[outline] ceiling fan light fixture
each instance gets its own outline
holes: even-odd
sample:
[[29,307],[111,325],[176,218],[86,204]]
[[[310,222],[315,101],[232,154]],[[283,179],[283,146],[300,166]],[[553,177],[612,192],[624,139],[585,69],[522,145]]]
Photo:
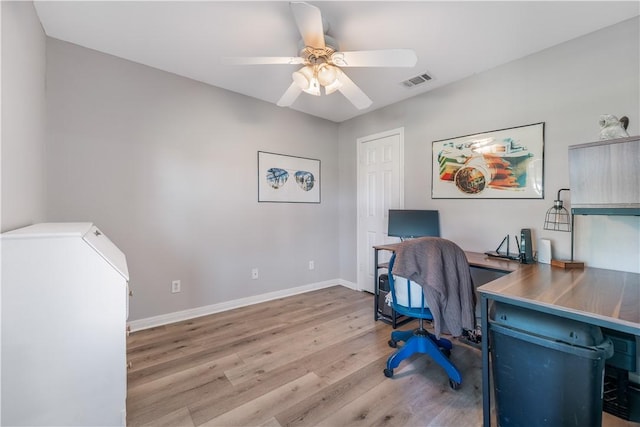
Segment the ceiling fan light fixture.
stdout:
[[320,84],[317,77],[317,72],[313,66],[308,65],[293,73],[292,72],[292,77],[295,83],[299,86],[301,90],[312,95],[317,96],[321,96],[320,89]]
[[299,57],[248,57],[226,58],[222,62],[233,65],[299,64],[303,67],[291,74],[293,81],[277,103],[280,106],[291,106],[303,91],[314,96],[320,96],[323,87],[324,94],[328,95],[338,90],[359,110],[369,108],[372,104],[371,99],[342,71],[341,67],[415,67],[418,58],[412,49],[391,49],[338,52],[338,42],[327,34],[328,26],[319,8],[303,1],[291,1],[289,5],[299,33],[303,37],[298,44]]
[[331,85],[335,83],[337,79],[337,70],[335,66],[324,63],[318,66],[318,71],[317,73],[318,79],[321,85],[326,87]]
[[341,82],[336,78],[331,84],[325,86],[325,94],[328,95],[334,92],[339,89],[343,86]]
[[320,84],[317,78],[315,76],[310,79],[308,88],[302,90],[305,92],[315,96],[319,96],[321,95],[320,88]]
[[310,87],[311,81],[313,77],[313,72],[307,65],[299,70],[292,73],[292,78],[295,83],[304,91]]

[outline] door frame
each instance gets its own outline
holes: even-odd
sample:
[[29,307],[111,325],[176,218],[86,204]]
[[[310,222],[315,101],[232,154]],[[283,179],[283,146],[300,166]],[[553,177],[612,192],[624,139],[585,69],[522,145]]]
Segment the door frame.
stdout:
[[[357,251],[356,256],[356,266],[357,270],[356,279],[356,286],[359,291],[365,290],[360,287],[362,274],[367,274],[361,267],[361,261],[362,249],[360,246],[360,242],[363,237],[361,229],[361,221],[362,215],[360,203],[360,198],[364,190],[361,180],[361,156],[363,144],[398,134],[399,139],[398,168],[399,178],[400,204],[399,209],[404,208],[404,180],[404,127],[397,128],[358,138],[357,137],[356,144],[357,170],[356,185],[357,224],[356,247]],[[373,250],[371,247],[366,250]]]

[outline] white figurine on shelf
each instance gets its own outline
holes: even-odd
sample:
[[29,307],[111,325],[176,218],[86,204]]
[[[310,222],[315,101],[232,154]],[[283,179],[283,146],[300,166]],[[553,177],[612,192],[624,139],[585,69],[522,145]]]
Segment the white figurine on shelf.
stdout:
[[607,114],[600,116],[599,124],[600,126],[600,139],[602,140],[613,139],[617,138],[628,137],[629,135],[626,130],[628,126],[629,121],[628,117],[624,116],[620,119],[613,115]]

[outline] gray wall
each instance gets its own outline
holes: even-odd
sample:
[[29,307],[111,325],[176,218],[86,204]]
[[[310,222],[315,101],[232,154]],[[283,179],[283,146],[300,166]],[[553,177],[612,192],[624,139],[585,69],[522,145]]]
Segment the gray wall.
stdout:
[[[338,243],[338,153],[336,124],[286,109],[54,39],[47,40],[48,173],[47,216],[50,221],[94,221],[127,255],[134,295],[131,301],[131,320],[189,309],[339,278]],[[321,204],[257,203],[257,150],[321,159]],[[183,292],[171,295],[169,286],[174,279],[181,279]],[[251,268],[259,268],[259,280],[251,280]],[[308,270],[309,260],[315,260],[315,271]]]
[[[405,198],[407,207],[441,209],[443,234],[471,250],[493,249],[506,233],[515,234],[523,227],[533,227],[535,237],[551,237],[559,256],[569,256],[569,235],[542,231],[542,220],[558,189],[568,185],[567,146],[597,139],[597,118],[603,112],[631,117],[630,134],[640,134],[638,19],[612,27],[387,108],[338,125],[55,40],[46,40],[31,3],[2,2],[2,231],[40,221],[94,221],[127,253],[133,281],[132,320],[339,278],[356,281],[356,138],[403,126],[405,130]],[[546,121],[545,200],[431,200],[431,140],[537,122]],[[322,161],[322,205],[258,204],[256,200],[256,152],[260,150],[317,158]],[[577,257],[590,265],[637,271],[640,235],[638,218],[581,217],[578,224]],[[168,288],[172,279],[182,279],[184,292],[172,296]],[[250,268],[260,268],[260,280],[250,280]],[[47,60],[47,100],[45,105],[45,56]],[[317,269],[309,271],[306,264],[313,258]]]
[[6,231],[44,220],[45,214],[45,158],[45,56],[46,38],[31,2],[9,2],[3,1],[0,5],[2,9],[2,128],[1,165],[1,231]]
[[[627,115],[630,119],[629,134],[640,134],[639,41],[640,20],[636,18],[524,58],[341,124],[339,129],[341,181],[344,192],[341,197],[340,236],[341,258],[340,277],[354,282],[356,278],[356,138],[403,126],[405,130],[405,208],[438,209],[441,213],[442,235],[457,242],[465,249],[483,252],[495,249],[506,234],[519,234],[520,228],[532,228],[534,239],[551,238],[555,258],[568,258],[570,251],[570,233],[545,231],[543,225],[546,210],[553,205],[558,189],[568,187],[567,150],[568,145],[597,141],[599,137],[598,119],[601,114]],[[431,141],[545,121],[544,174],[544,200],[444,200],[431,198]],[[640,217],[578,217],[576,237],[576,258],[590,266],[639,272],[640,268]]]

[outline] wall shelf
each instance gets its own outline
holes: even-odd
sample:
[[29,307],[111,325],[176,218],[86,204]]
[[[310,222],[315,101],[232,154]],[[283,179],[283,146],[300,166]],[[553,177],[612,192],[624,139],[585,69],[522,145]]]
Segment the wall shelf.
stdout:
[[640,215],[640,180],[639,176],[640,164],[640,136],[634,136],[570,146],[568,150],[569,168],[569,179],[571,191],[571,205],[573,214],[588,215]]
[[629,208],[602,207],[604,208],[572,208],[571,211],[572,215],[597,215],[620,216],[640,216],[640,208],[635,207]]

